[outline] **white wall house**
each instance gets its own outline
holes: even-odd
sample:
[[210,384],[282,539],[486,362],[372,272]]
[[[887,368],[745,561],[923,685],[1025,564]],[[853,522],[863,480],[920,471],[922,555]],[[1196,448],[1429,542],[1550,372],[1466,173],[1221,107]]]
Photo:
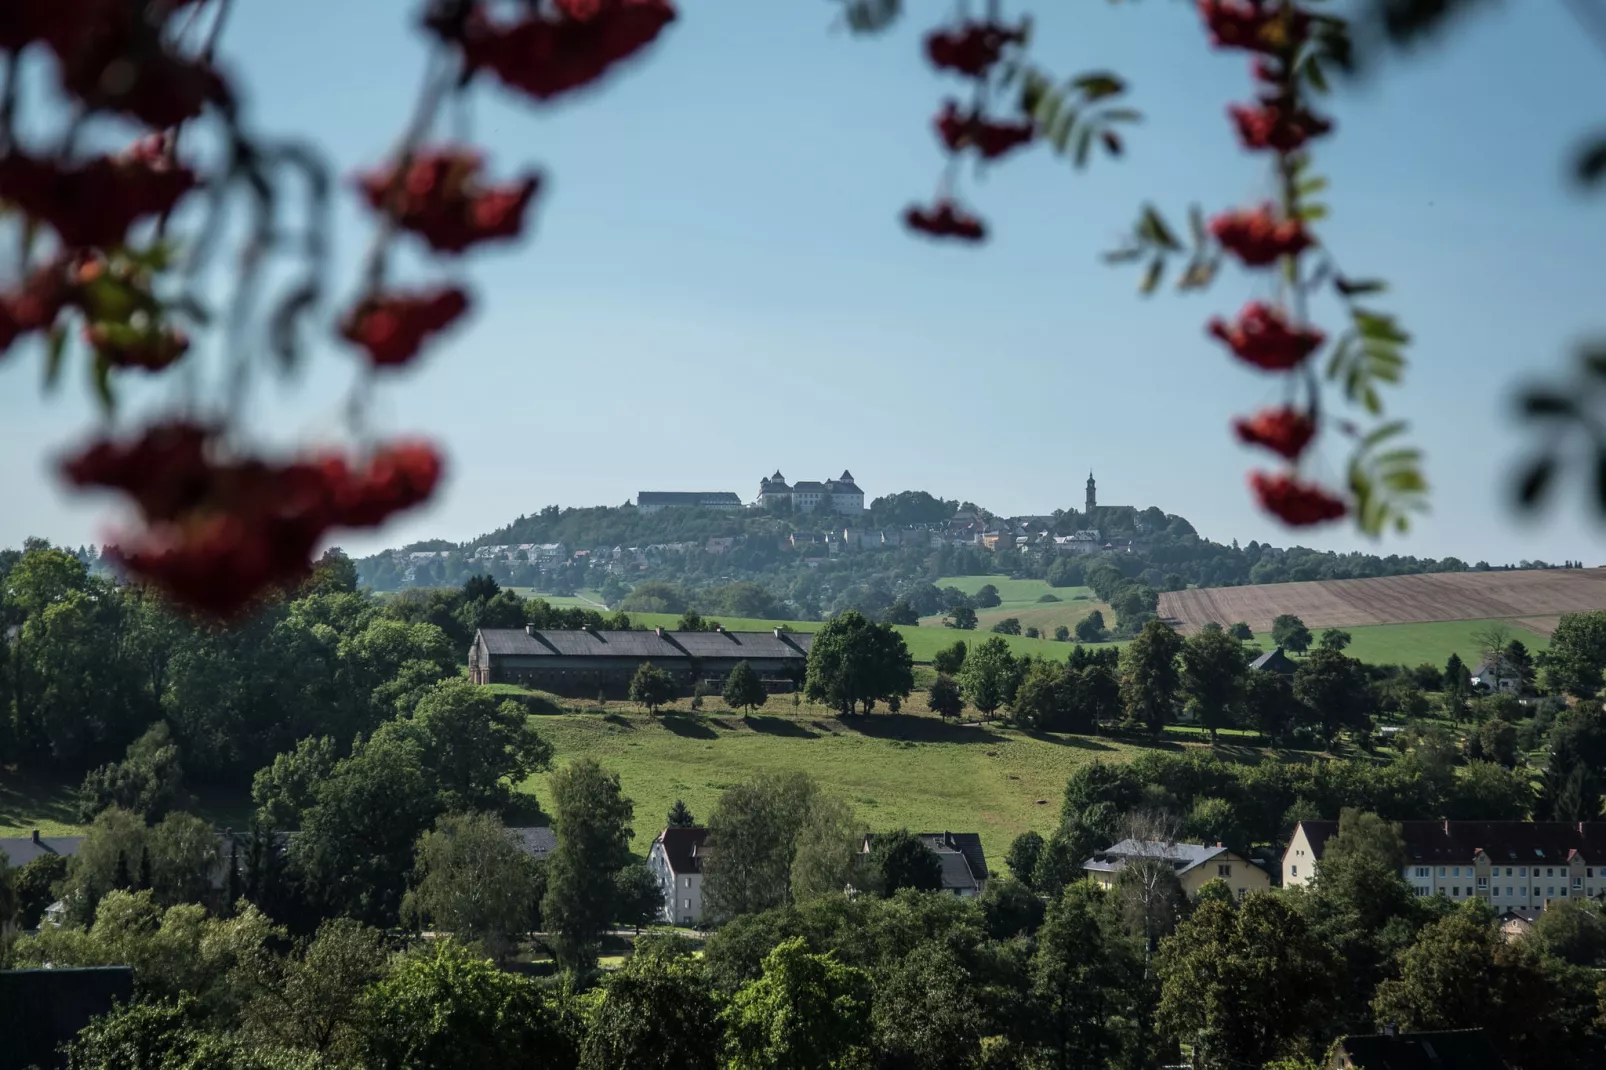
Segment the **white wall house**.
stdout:
[[[1400,823],[1407,856],[1402,875],[1418,896],[1441,895],[1454,900],[1483,899],[1498,914],[1507,910],[1538,910],[1559,899],[1606,896],[1606,822],[1408,821]],[[1337,821],[1307,821],[1299,824],[1283,857],[1283,884],[1290,887],[1308,884],[1314,876],[1327,840],[1338,832]]]
[[658,879],[665,900],[660,917],[665,921],[675,925],[699,926],[703,919],[702,888],[702,866],[707,855],[706,840],[709,831],[705,828],[665,828],[654,841],[648,855],[648,866]]

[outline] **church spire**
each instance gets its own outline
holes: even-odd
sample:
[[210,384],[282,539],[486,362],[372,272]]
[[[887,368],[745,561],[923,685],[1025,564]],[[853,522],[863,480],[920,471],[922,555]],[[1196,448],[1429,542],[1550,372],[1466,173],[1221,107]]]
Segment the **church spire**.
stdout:
[[1096,486],[1094,477],[1092,471],[1090,470],[1086,486],[1086,494],[1085,511],[1090,514],[1096,507]]

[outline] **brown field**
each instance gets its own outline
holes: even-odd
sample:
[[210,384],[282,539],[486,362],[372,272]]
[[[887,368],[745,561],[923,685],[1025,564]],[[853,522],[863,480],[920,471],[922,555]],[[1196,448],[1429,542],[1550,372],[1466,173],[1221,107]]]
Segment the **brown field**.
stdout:
[[1562,613],[1606,610],[1606,568],[1573,570],[1462,572],[1365,579],[1287,583],[1187,590],[1160,594],[1159,616],[1178,621],[1185,632],[1191,632],[1210,621],[1226,624],[1244,620],[1256,632],[1269,631],[1274,617],[1286,613],[1298,616],[1311,628],[1466,620],[1502,619],[1549,636]]

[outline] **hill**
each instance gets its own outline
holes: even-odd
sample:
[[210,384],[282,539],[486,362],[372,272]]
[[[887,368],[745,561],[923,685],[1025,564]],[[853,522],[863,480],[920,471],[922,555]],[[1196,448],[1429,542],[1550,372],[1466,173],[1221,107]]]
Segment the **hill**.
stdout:
[[1373,578],[1198,589],[1161,593],[1159,607],[1161,617],[1176,621],[1184,632],[1191,632],[1211,621],[1227,624],[1243,620],[1256,632],[1269,632],[1274,618],[1284,613],[1300,617],[1311,629],[1434,622],[1499,620],[1548,636],[1561,614],[1606,609],[1606,568],[1515,571],[1470,571]]

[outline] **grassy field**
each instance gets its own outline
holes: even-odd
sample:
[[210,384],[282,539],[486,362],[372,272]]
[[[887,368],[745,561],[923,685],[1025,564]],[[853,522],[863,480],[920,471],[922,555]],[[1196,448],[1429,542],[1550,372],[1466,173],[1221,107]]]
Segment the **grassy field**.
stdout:
[[[1115,615],[1111,607],[1097,600],[1096,595],[1087,587],[1054,588],[1041,579],[1013,579],[1002,576],[942,577],[935,582],[939,588],[954,587],[972,596],[983,586],[990,583],[998,589],[1001,605],[978,612],[978,631],[986,632],[999,621],[1011,617],[1018,618],[1023,628],[1034,625],[1046,637],[1051,637],[1056,627],[1063,625],[1071,630],[1094,610],[1102,612],[1107,627],[1114,627]],[[922,626],[941,626],[942,615],[938,614],[921,620]],[[1046,596],[1053,601],[1042,601]]]
[[572,596],[566,596],[540,592],[531,587],[512,587],[506,588],[523,598],[540,598],[555,607],[564,608],[574,607],[597,610],[599,612],[608,612],[598,593],[593,590],[583,590]]
[[[800,716],[789,707],[744,721],[737,713],[670,714],[653,721],[636,711],[543,718],[537,723],[564,762],[588,755],[619,774],[623,790],[635,802],[634,850],[644,853],[675,799],[683,799],[698,818],[705,820],[721,790],[760,771],[806,771],[829,791],[847,800],[870,829],[909,828],[916,831],[978,831],[994,865],[1000,866],[1011,839],[1030,828],[1047,834],[1056,824],[1065,781],[1072,769],[1090,760],[1125,761],[1138,750],[1130,744],[1086,737],[1035,737],[1006,727],[948,724],[928,715],[904,713],[843,720],[805,706]],[[548,775],[543,773],[525,785],[546,805]]]
[[[1503,621],[1469,620],[1456,621],[1345,627],[1353,639],[1345,654],[1367,663],[1415,665],[1429,663],[1442,667],[1452,652],[1459,654],[1470,669],[1476,667],[1478,645],[1472,635],[1496,624],[1505,624],[1513,638],[1520,639],[1531,653],[1548,648],[1549,639],[1541,634]],[[1256,633],[1255,641],[1268,650],[1274,645],[1268,633]],[[1321,629],[1312,628],[1313,635],[1319,636]]]

